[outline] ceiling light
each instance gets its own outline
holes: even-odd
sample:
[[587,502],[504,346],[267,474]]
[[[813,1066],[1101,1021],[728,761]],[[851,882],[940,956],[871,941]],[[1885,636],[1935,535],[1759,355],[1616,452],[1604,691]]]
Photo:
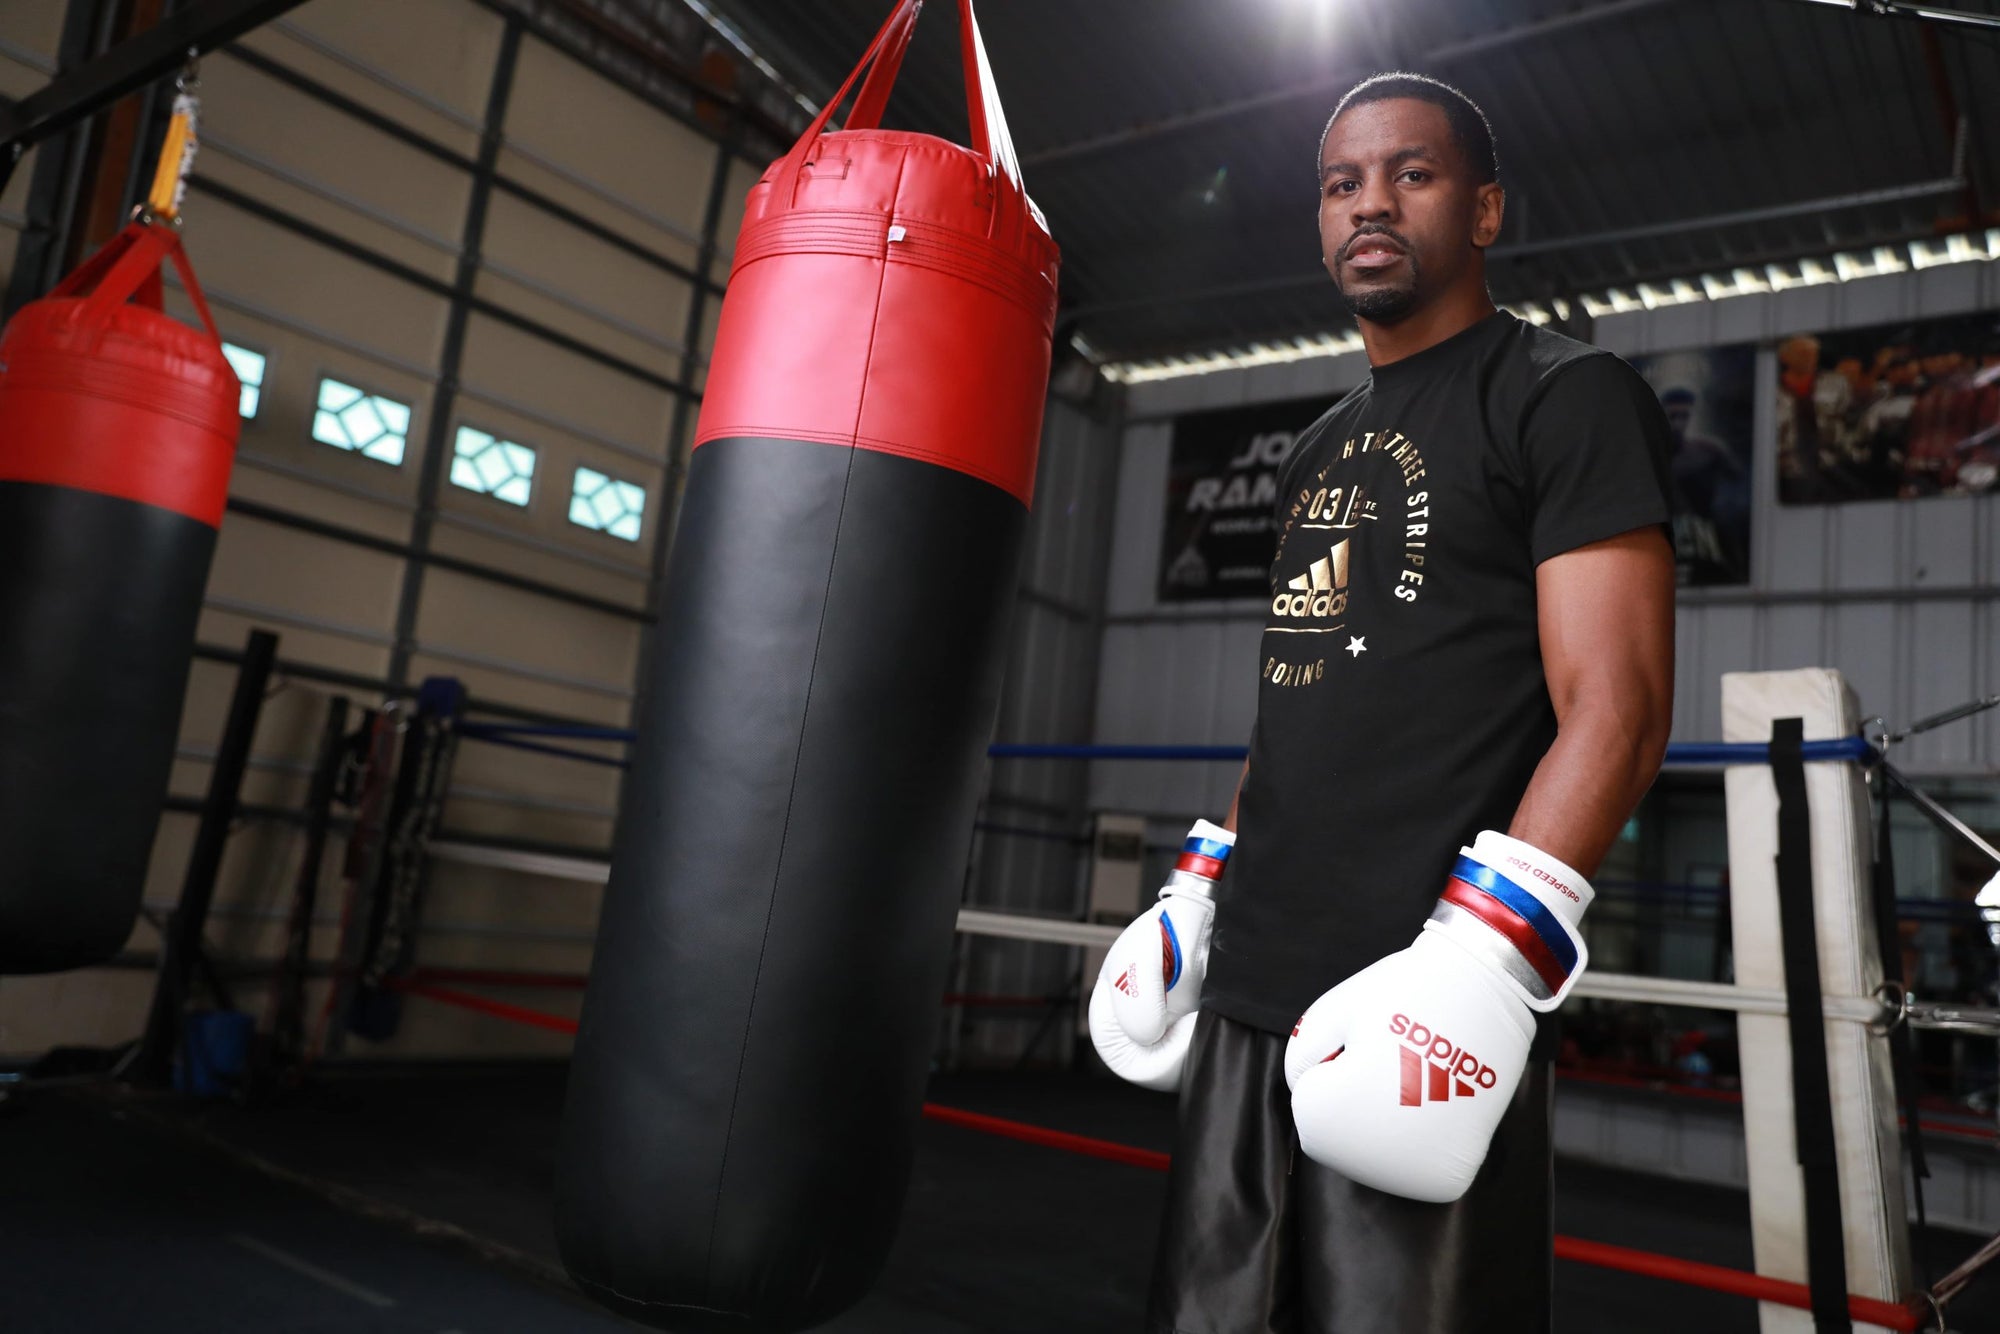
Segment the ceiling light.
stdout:
[[[1732,270],[1577,295],[1574,302],[1593,318],[1701,301],[1769,293],[1960,263],[2000,261],[2000,227],[1987,231],[1837,253],[1832,256]],[[1282,342],[1265,342],[1156,359],[1115,363],[1103,367],[1106,377],[1120,383],[1135,383],[1359,352],[1364,346],[1358,331],[1353,329],[1298,335]],[[1549,322],[1549,310],[1539,302],[1522,302],[1510,307],[1520,318],[1539,325]],[[1560,319],[1569,320],[1573,303],[1558,299],[1548,303]]]

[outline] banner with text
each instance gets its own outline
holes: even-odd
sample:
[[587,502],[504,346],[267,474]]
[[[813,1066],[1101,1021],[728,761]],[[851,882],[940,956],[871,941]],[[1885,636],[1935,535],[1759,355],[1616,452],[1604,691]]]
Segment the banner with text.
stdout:
[[1159,590],[1162,602],[1269,597],[1269,569],[1275,554],[1277,530],[1274,515],[1280,469],[1295,437],[1326,411],[1331,401],[1323,397],[1187,414],[1173,422]]

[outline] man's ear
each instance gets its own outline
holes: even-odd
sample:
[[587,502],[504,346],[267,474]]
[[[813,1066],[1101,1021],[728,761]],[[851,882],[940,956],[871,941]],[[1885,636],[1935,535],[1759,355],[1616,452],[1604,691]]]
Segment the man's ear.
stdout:
[[1473,242],[1476,247],[1484,249],[1494,244],[1500,232],[1504,218],[1505,190],[1495,182],[1480,186],[1476,197]]

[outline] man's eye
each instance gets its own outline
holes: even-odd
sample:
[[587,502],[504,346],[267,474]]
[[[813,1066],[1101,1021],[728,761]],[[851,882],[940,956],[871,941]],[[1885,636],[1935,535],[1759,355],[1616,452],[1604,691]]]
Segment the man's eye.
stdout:
[[1403,179],[1420,183],[1429,179],[1429,173],[1420,169],[1408,169],[1403,174]]
[[1328,195],[1346,193],[1351,193],[1357,183],[1350,179],[1342,179],[1330,183],[1327,188]]

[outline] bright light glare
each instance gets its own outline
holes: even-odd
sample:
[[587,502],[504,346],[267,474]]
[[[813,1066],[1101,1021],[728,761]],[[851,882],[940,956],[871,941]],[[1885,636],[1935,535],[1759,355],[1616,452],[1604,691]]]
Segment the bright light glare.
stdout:
[[[1580,296],[1577,301],[1592,318],[1705,301],[1846,282],[1864,278],[1956,264],[2000,260],[2000,227],[1986,231],[1835,254],[1828,259],[1810,258],[1786,264],[1769,264],[1661,282],[1649,282]],[[1323,333],[1153,359],[1108,363],[1101,368],[1108,379],[1120,383],[1139,383],[1356,352],[1363,346],[1357,331]],[[1515,315],[1539,326],[1571,316],[1569,303],[1560,299],[1548,304],[1523,301],[1506,307]]]

